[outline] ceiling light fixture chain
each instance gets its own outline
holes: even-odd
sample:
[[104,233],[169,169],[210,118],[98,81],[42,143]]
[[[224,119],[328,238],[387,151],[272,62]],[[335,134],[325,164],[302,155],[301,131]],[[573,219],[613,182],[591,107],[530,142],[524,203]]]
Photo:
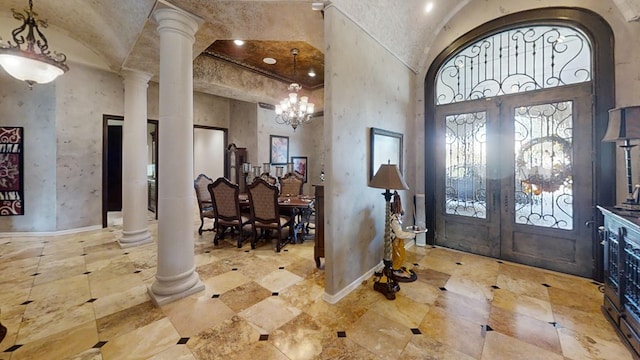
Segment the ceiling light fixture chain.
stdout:
[[37,13],[33,11],[33,1],[29,0],[29,9],[24,9],[25,15],[12,8],[13,16],[16,20],[22,21],[22,25],[12,30],[13,44],[10,40],[5,44],[0,44],[0,64],[9,74],[15,78],[28,83],[31,89],[34,83],[42,84],[50,82],[70,69],[66,64],[67,58],[65,54],[56,52],[51,53],[46,36],[41,32],[40,28],[47,28],[48,24],[46,20],[37,19]]
[[299,52],[298,48],[294,48],[290,50],[293,57],[293,82],[288,86],[289,96],[275,106],[276,117],[275,119],[278,124],[283,124],[290,125],[295,131],[298,126],[308,123],[311,121],[314,108],[314,104],[308,102],[308,96],[301,96],[298,100],[298,93],[302,88],[296,81],[297,56]]

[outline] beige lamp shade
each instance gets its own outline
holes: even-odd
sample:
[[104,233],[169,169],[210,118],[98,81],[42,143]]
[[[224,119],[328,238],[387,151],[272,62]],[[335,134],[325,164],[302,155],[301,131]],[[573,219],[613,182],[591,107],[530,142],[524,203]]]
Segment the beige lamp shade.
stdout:
[[609,110],[609,121],[607,129],[602,141],[607,142],[611,142],[635,139],[640,139],[640,106],[633,106],[631,107],[623,107]]
[[376,188],[394,190],[408,190],[409,188],[401,175],[397,165],[395,164],[382,164],[376,173],[371,181],[369,186]]

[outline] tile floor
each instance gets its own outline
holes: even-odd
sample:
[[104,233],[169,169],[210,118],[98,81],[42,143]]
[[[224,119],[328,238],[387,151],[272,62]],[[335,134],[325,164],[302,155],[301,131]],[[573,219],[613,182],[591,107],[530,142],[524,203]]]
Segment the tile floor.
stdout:
[[[334,306],[323,301],[324,273],[314,267],[312,241],[288,246],[278,255],[266,243],[251,251],[248,244],[238,250],[232,241],[222,241],[218,247],[213,247],[211,231],[199,237],[193,224],[196,238],[195,255],[197,270],[206,287],[204,291],[159,308],[153,307],[146,289],[154,281],[157,247],[152,244],[121,250],[116,241],[122,229],[117,224],[106,229],[65,236],[34,238],[0,238],[0,319],[9,332],[0,345],[0,359],[94,359],[484,359],[628,359],[632,358],[601,313],[602,294],[597,283],[584,279],[435,247],[413,247],[408,250],[408,263],[414,265],[419,281],[404,284],[395,301],[386,300],[383,295],[373,291],[371,278]],[[157,224],[152,220],[149,228],[155,236]]]

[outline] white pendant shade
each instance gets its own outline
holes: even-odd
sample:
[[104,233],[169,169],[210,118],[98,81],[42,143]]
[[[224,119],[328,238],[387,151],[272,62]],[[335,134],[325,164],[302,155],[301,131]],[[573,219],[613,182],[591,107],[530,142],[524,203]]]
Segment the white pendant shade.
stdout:
[[45,84],[51,82],[64,73],[62,69],[53,65],[43,62],[20,56],[8,54],[0,54],[0,66],[13,77],[19,80],[29,82],[40,84]]

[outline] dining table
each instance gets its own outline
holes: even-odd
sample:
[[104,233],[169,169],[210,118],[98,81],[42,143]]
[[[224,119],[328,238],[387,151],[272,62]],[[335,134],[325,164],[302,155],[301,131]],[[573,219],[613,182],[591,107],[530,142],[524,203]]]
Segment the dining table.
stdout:
[[[293,243],[302,243],[304,240],[304,236],[300,237],[298,235],[299,233],[303,235],[307,230],[306,224],[308,224],[310,216],[313,210],[314,202],[314,196],[308,195],[296,195],[284,194],[278,197],[278,205],[280,213],[283,215],[291,216],[293,220],[292,230],[293,234]],[[248,194],[242,192],[239,197],[241,207],[249,207],[249,201]]]

